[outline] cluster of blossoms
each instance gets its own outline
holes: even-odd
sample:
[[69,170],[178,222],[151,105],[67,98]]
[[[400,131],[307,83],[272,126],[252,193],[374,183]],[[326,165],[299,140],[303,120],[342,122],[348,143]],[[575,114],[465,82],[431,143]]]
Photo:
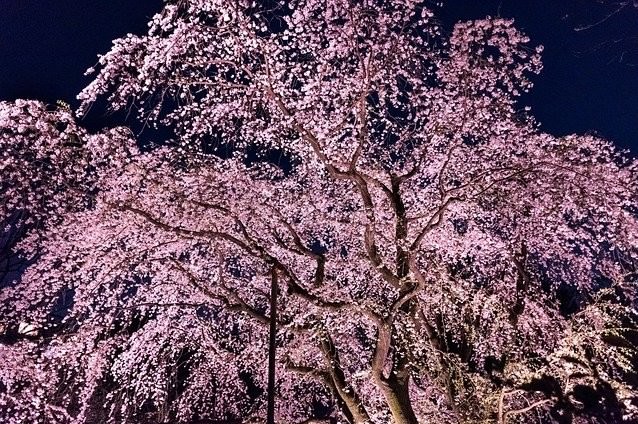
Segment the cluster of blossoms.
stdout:
[[[50,199],[75,195],[60,165],[45,169],[54,176],[22,192],[64,206],[50,211],[57,218],[39,235],[38,260],[23,273],[21,281],[0,291],[8,327],[28,323],[39,335],[0,345],[0,357],[7,357],[0,380],[0,417],[9,422],[188,422],[205,419],[263,420],[271,284],[277,286],[277,422],[296,423],[315,417],[353,423],[523,423],[535,419],[559,423],[631,422],[638,418],[635,378],[637,305],[636,272],[638,261],[638,164],[617,152],[610,143],[592,136],[556,137],[540,132],[532,118],[517,109],[517,99],[540,69],[539,50],[506,19],[491,19],[457,24],[449,38],[444,35],[431,11],[415,0],[328,0],[252,1],[191,0],[168,3],[151,21],[148,35],[120,38],[101,60],[96,79],[80,95],[84,109],[104,94],[114,109],[135,105],[144,119],[173,128],[181,144],[135,155],[130,139],[110,133],[89,137],[77,161],[112,158],[98,167],[77,167],[79,184],[92,184],[88,204]],[[30,114],[19,109],[5,125],[12,134],[32,134],[32,144],[14,146],[20,153],[34,145],[39,155],[54,163],[70,128],[80,131],[65,111],[40,125],[40,118],[16,130]],[[47,134],[39,127],[56,128],[56,121],[68,122],[66,128]],[[29,208],[38,202],[24,201],[6,209]],[[29,168],[43,162],[23,155]],[[223,158],[209,153],[230,145]],[[31,179],[27,170],[16,181]]]
[[128,130],[120,127],[97,134],[89,134],[77,124],[70,109],[64,104],[49,107],[41,102],[32,100],[17,100],[13,102],[0,102],[0,225],[6,226],[11,223],[11,228],[2,228],[3,235],[20,227],[45,227],[59,222],[66,213],[83,210],[91,205],[93,195],[99,185],[99,180],[105,172],[115,172],[118,165],[126,162],[133,152],[127,140],[131,139]]

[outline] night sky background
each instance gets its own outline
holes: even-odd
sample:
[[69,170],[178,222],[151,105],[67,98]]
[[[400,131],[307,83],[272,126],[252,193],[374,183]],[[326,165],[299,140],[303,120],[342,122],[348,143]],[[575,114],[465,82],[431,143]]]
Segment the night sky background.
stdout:
[[[535,88],[521,101],[529,105],[545,131],[558,135],[593,132],[611,140],[620,147],[630,149],[633,155],[638,155],[638,6],[629,5],[617,14],[587,30],[579,31],[574,29],[598,22],[612,11],[616,2],[611,0],[601,5],[595,0],[446,0],[440,15],[447,30],[457,21],[481,18],[488,15],[515,18],[517,26],[530,36],[533,44],[542,44],[546,47],[543,55],[545,70],[535,81]],[[62,100],[76,107],[76,94],[91,81],[89,77],[83,75],[85,70],[97,62],[97,54],[108,52],[113,39],[129,33],[146,33],[148,18],[163,7],[163,0],[82,0],[0,0],[0,100],[27,98],[51,102]],[[124,122],[124,116],[105,116],[104,109],[94,108],[83,124],[93,130]]]

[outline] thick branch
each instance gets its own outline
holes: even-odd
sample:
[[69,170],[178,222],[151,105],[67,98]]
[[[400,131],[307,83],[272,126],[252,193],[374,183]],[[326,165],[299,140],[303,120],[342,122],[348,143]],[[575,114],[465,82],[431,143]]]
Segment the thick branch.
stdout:
[[347,383],[336,347],[330,336],[326,331],[322,331],[320,335],[320,348],[324,356],[326,364],[335,391],[339,398],[343,401],[351,415],[354,423],[359,424],[369,423],[371,420],[355,388]]

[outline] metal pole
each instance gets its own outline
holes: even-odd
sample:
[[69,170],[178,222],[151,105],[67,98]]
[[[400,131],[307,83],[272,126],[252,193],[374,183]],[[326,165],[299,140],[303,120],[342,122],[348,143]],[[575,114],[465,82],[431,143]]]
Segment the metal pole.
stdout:
[[271,273],[270,311],[269,344],[268,382],[267,403],[267,424],[275,424],[275,381],[276,337],[277,302],[277,272],[276,267],[273,267]]

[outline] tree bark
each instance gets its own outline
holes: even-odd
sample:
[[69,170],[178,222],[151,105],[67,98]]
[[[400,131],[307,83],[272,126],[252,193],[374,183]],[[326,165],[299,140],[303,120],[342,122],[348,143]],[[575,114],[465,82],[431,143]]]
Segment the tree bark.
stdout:
[[393,424],[419,424],[412,407],[409,395],[409,381],[410,377],[409,372],[404,361],[399,360],[399,364],[395,365],[394,371],[387,378],[383,378],[379,385],[385,397],[393,419]]
[[320,347],[324,355],[334,390],[350,413],[345,415],[352,417],[352,421],[356,424],[366,424],[372,422],[358,394],[354,388],[347,383],[345,375],[341,367],[340,359],[336,347],[329,334],[325,333],[321,335],[320,343]]

